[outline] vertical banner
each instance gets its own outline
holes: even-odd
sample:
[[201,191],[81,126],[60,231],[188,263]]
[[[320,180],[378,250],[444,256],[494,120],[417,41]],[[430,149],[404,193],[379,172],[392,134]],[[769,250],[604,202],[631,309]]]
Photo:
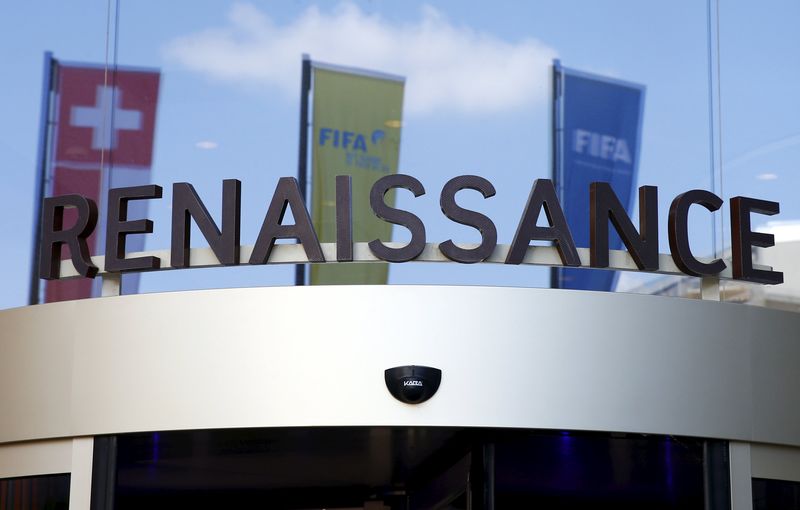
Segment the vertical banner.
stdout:
[[[645,86],[564,68],[556,61],[554,65],[554,176],[562,205],[577,247],[588,247],[590,230],[589,188],[590,182],[601,181],[610,183],[627,212],[631,213],[640,155],[640,144],[645,92]],[[553,286],[560,288],[611,291],[616,283],[617,272],[604,270],[560,269],[555,270],[556,279]],[[622,241],[612,227],[609,242],[610,249],[622,249]]]
[[[105,199],[109,188],[132,186],[149,183],[152,160],[156,113],[160,76],[159,71],[128,68],[107,69],[89,64],[58,63],[55,70],[57,78],[53,137],[51,141],[50,176],[50,195],[79,194],[95,200],[99,209],[98,227],[88,241],[92,256],[103,252],[106,204]],[[45,283],[44,301],[49,302],[85,298],[99,295],[99,282],[88,279],[61,281],[49,281]],[[129,218],[146,217],[146,201],[131,201],[128,210]],[[143,236],[131,236],[127,243],[127,251],[141,251],[144,247]],[[138,275],[126,275],[125,280],[126,291],[135,292],[138,285]],[[65,227],[75,222],[74,216],[67,209],[64,220]],[[62,248],[62,259],[70,257],[66,248]]]
[[[312,168],[312,211],[313,222],[321,242],[336,242],[335,179],[337,175],[352,175],[352,217],[354,242],[366,242],[374,239],[391,240],[392,225],[377,218],[371,210],[368,197],[372,185],[382,176],[397,173],[398,168],[404,86],[404,78],[395,76],[337,67],[313,62],[313,75]],[[364,264],[311,265],[310,284],[386,284],[388,276],[388,265],[384,263]],[[387,205],[394,206],[394,191],[386,196]]]

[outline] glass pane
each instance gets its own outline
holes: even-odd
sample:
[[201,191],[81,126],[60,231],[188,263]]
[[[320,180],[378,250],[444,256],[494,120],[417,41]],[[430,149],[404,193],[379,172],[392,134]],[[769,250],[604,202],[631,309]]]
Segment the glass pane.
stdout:
[[496,484],[498,508],[531,508],[539,506],[565,508],[607,507],[612,508],[703,508],[703,456],[702,441],[678,438],[628,435],[582,434],[563,432],[557,435],[521,433],[500,438],[497,443],[497,463]]
[[465,508],[467,499],[483,499],[484,479],[494,472],[496,508],[527,508],[541,505],[580,509],[589,504],[618,508],[704,508],[704,441],[695,439],[661,436],[498,429],[366,427],[362,428],[335,428],[216,430],[119,435],[116,508],[166,508],[178,505],[207,508],[231,507],[256,502],[268,508],[385,508],[398,509]]
[[[242,179],[242,245],[254,244],[278,177],[295,175],[298,164],[298,121],[301,57],[306,52],[313,61],[404,76],[405,90],[398,171],[418,177],[427,193],[417,198],[400,189],[396,205],[417,215],[425,224],[427,242],[477,243],[482,239],[477,230],[448,220],[439,210],[439,194],[447,180],[459,174],[477,174],[491,181],[498,193],[488,200],[472,190],[458,193],[459,204],[488,216],[498,228],[498,243],[511,244],[534,179],[552,177],[553,150],[552,117],[554,58],[566,68],[618,82],[630,82],[645,87],[640,130],[630,140],[585,126],[566,134],[564,146],[596,162],[635,162],[632,180],[615,191],[622,196],[641,184],[659,185],[660,251],[667,252],[665,217],[671,198],[683,191],[709,185],[707,21],[705,5],[688,0],[659,5],[625,2],[528,4],[505,1],[488,9],[482,4],[408,2],[396,5],[359,2],[336,5],[217,3],[201,6],[191,2],[119,1],[83,0],[79,5],[21,8],[4,19],[25,50],[8,53],[7,64],[24,70],[14,82],[16,100],[0,139],[17,150],[13,211],[30,208],[29,172],[36,168],[41,54],[49,49],[59,64],[94,66],[103,71],[102,90],[94,87],[59,124],[58,137],[73,126],[102,159],[91,164],[108,171],[95,188],[150,181],[164,187],[163,199],[132,201],[131,219],[147,216],[155,222],[153,234],[128,236],[128,249],[168,249],[171,242],[171,183],[191,182],[218,223],[222,179]],[[508,265],[392,264],[388,283],[480,284],[549,287],[549,269]],[[126,276],[127,292],[294,283],[293,267],[275,265]],[[139,103],[130,91],[126,72],[158,72],[157,93],[145,94]],[[619,278],[617,289],[650,293],[655,276],[629,272]],[[710,222],[702,219],[692,225],[692,242],[698,254],[710,253]],[[18,270],[2,281],[15,281],[16,294],[5,306],[20,302],[26,282]],[[86,162],[73,151],[68,159],[55,158],[73,171]],[[28,257],[21,251],[0,267],[19,267]],[[406,228],[394,227],[392,240],[404,243],[409,237]],[[192,225],[192,246],[207,246],[198,228]],[[628,212],[638,225],[635,191]],[[578,238],[585,239],[586,210],[576,213],[583,221]],[[14,222],[15,236],[24,239],[28,230]],[[132,143],[142,133],[152,136],[151,143]],[[100,252],[105,248],[102,230],[95,240]],[[107,119],[109,125],[92,127],[91,122]],[[100,220],[107,208],[101,199]]]
[[753,510],[787,510],[800,508],[800,483],[791,481],[764,479],[756,479],[754,478],[752,482],[753,498]]
[[[40,102],[43,52],[51,51],[58,64],[94,67],[102,72],[104,89],[111,97],[103,109],[96,89],[77,106],[76,115],[59,121],[58,137],[72,124],[103,159],[91,164],[109,171],[94,188],[148,182],[164,186],[163,198],[132,201],[131,218],[152,218],[155,232],[128,236],[128,250],[170,248],[172,182],[191,182],[217,222],[221,213],[221,181],[226,178],[242,179],[242,245],[254,244],[278,177],[295,175],[298,165],[301,63],[304,52],[314,61],[405,77],[402,117],[392,129],[401,129],[398,171],[418,177],[427,192],[417,198],[400,189],[396,205],[415,214],[425,223],[427,242],[477,243],[482,239],[477,229],[448,220],[439,209],[439,193],[450,177],[476,173],[492,182],[497,194],[489,199],[469,190],[458,194],[458,203],[488,216],[497,227],[499,244],[512,242],[534,179],[552,178],[556,150],[553,132],[553,66],[556,59],[566,69],[645,87],[638,141],[585,126],[563,132],[562,150],[583,154],[584,168],[636,160],[632,170],[613,171],[609,179],[620,197],[633,190],[628,213],[638,229],[638,185],[658,186],[659,252],[669,253],[666,220],[672,198],[689,189],[709,189],[724,198],[723,209],[713,214],[696,207],[690,212],[689,238],[695,256],[731,255],[729,200],[737,194],[781,202],[783,211],[776,217],[754,214],[754,227],[775,233],[780,247],[756,250],[756,263],[774,265],[786,273],[785,285],[769,287],[732,283],[723,288],[724,299],[794,309],[798,304],[791,266],[795,221],[790,193],[798,143],[789,112],[797,110],[791,88],[797,71],[792,51],[799,39],[793,28],[799,6],[787,0],[770,7],[684,0],[657,5],[634,2],[551,2],[543,4],[501,2],[488,9],[480,2],[378,4],[362,2],[323,5],[171,2],[82,0],[67,7],[51,1],[46,8],[24,6],[0,15],[7,66],[16,70],[6,83],[11,103],[0,133],[0,142],[12,162],[1,230],[20,242],[0,254],[0,267],[11,291],[0,297],[2,308],[24,303],[30,277],[18,269],[29,263],[28,242],[35,225],[20,220],[36,201],[34,173],[39,167]],[[388,283],[474,284],[548,287],[552,278],[548,268],[474,264],[391,264]],[[294,283],[293,267],[272,265],[126,276],[127,292]],[[697,280],[630,272],[618,275],[613,290],[696,297]],[[126,89],[127,71],[157,72],[158,90],[137,103]],[[59,158],[54,144],[46,161],[76,173],[86,161]],[[586,245],[587,212],[564,211],[583,218],[575,238]],[[392,240],[405,243],[410,237],[405,227],[393,227]],[[207,246],[198,227],[191,226],[192,246]],[[146,131],[151,141],[129,147],[132,139]],[[92,107],[108,125],[92,128]],[[614,179],[630,171],[634,180],[621,185]],[[102,230],[95,239],[99,252],[105,249]],[[82,284],[96,295],[99,284]],[[312,145],[323,140],[310,132]]]
[[[795,50],[800,44],[800,34],[796,29],[800,14],[800,5],[792,1],[776,1],[767,6],[737,2],[719,2],[719,90],[716,99],[721,114],[718,128],[721,138],[720,154],[722,182],[726,202],[737,196],[750,197],[780,204],[780,213],[772,215],[757,210],[749,214],[753,230],[773,235],[775,245],[767,248],[757,247],[752,250],[755,263],[774,267],[775,271],[783,271],[784,283],[780,285],[749,285],[736,282],[726,284],[726,295],[732,300],[800,312],[800,268],[796,263],[800,249],[800,204],[794,191],[800,186],[800,175],[797,171],[800,160],[800,131],[797,120],[800,104],[795,84],[800,77],[800,68]],[[724,219],[724,246],[731,246],[727,210]]]
[[27,477],[8,479],[0,479],[0,510],[54,510],[58,509],[67,510],[69,502],[70,474],[65,474]]

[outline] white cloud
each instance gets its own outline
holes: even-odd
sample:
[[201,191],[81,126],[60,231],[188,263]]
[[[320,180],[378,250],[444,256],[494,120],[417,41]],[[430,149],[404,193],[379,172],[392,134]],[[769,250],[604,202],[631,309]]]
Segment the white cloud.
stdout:
[[796,220],[788,220],[778,221],[775,220],[771,221],[767,221],[764,225],[757,228],[758,231],[774,235],[774,239],[776,243],[793,242],[800,241],[800,221]]
[[204,150],[212,150],[218,148],[218,143],[214,141],[206,140],[202,140],[204,141],[199,141],[195,143],[195,147]]
[[329,13],[312,6],[286,25],[276,25],[266,13],[249,3],[238,3],[229,10],[226,26],[207,30],[174,39],[165,46],[165,55],[190,69],[226,81],[248,85],[274,85],[292,97],[299,88],[299,61],[302,53],[309,53],[314,60],[348,66],[359,67],[406,76],[406,112],[422,114],[453,112],[469,114],[509,111],[547,101],[551,60],[557,55],[554,49],[532,38],[509,42],[491,34],[452,24],[433,7],[423,7],[419,20],[409,23],[395,23],[361,11],[355,4],[343,3]]

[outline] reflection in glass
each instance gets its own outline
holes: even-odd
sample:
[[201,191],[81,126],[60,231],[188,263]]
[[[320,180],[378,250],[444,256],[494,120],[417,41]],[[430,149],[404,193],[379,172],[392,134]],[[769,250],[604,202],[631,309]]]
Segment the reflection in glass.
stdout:
[[529,508],[541,505],[562,508],[584,508],[587,504],[617,508],[704,508],[704,440],[666,436],[501,429],[479,429],[436,427],[394,427],[209,430],[118,435],[116,509],[170,507],[220,508],[257,504],[266,508],[301,509],[319,508],[410,509],[451,509],[480,508],[494,500],[496,508]]
[[0,479],[0,510],[67,510],[69,503],[69,496],[70,474],[58,474],[53,475]]

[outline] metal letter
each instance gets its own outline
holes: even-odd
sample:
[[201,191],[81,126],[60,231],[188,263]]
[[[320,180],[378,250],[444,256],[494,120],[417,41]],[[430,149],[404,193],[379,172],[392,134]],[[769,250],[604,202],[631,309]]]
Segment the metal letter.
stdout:
[[[97,267],[92,264],[87,239],[93,233],[98,217],[97,204],[92,200],[79,195],[66,195],[44,199],[42,209],[41,242],[39,261],[39,277],[50,280],[59,278],[61,260],[61,246],[66,243],[69,247],[72,262],[79,274],[85,277],[94,278],[98,271]],[[73,207],[77,209],[77,218],[75,224],[70,228],[63,231],[63,216],[65,207]]]
[[[539,240],[554,241],[558,252],[563,264],[567,266],[580,266],[581,262],[565,217],[551,180],[547,179],[536,179],[534,183],[505,262],[507,264],[521,264],[529,247],[531,240]],[[543,207],[550,227],[537,227],[537,221]]]
[[440,207],[445,216],[458,223],[476,228],[480,232],[482,239],[481,245],[473,249],[464,249],[457,246],[450,239],[439,245],[439,249],[448,259],[462,263],[476,263],[484,260],[492,254],[496,246],[497,240],[497,231],[493,222],[486,216],[477,212],[465,209],[457,205],[455,198],[457,192],[464,189],[470,189],[480,192],[484,198],[490,198],[496,194],[494,186],[484,178],[472,175],[464,175],[453,178],[446,183],[442,190],[440,198]]
[[405,262],[413,259],[421,254],[425,246],[426,240],[425,226],[417,216],[409,212],[387,206],[384,201],[385,194],[392,188],[403,188],[412,192],[416,198],[426,193],[423,186],[415,177],[403,174],[386,175],[376,181],[370,191],[370,204],[377,217],[391,223],[403,226],[411,232],[411,240],[407,245],[401,248],[389,248],[378,239],[370,241],[368,246],[376,257],[389,262]]
[[352,221],[352,191],[351,176],[347,175],[338,175],[336,178],[336,245],[337,261],[342,262],[348,262],[353,260]]
[[696,276],[707,276],[719,274],[727,266],[720,258],[708,263],[701,262],[694,257],[691,251],[688,232],[688,214],[690,206],[694,204],[701,205],[711,212],[718,210],[723,202],[721,198],[707,190],[691,190],[677,196],[671,203],[668,220],[668,235],[670,248],[673,260],[680,270],[689,275]]
[[[298,240],[302,245],[310,262],[321,262],[325,261],[318,239],[299,189],[298,181],[292,177],[283,177],[279,180],[249,261],[250,264],[264,264],[268,262],[269,256],[276,240],[293,238]],[[288,205],[290,206],[296,223],[292,225],[281,225]]]
[[752,246],[765,248],[774,246],[774,236],[770,234],[751,231],[750,212],[771,216],[779,213],[780,209],[779,203],[739,196],[731,199],[730,205],[732,229],[732,268],[734,279],[766,284],[779,284],[784,282],[783,273],[777,271],[757,270],[753,268],[752,253]]
[[128,202],[132,200],[153,199],[160,199],[162,195],[162,187],[157,185],[145,185],[140,186],[110,189],[108,193],[106,236],[105,270],[111,272],[159,269],[160,265],[160,259],[152,256],[125,259],[126,236],[130,234],[147,234],[153,232],[153,223],[150,219],[127,220],[127,212]]
[[234,265],[239,264],[241,184],[238,179],[223,180],[222,221],[222,232],[217,226],[203,203],[190,183],[173,183],[172,224],[171,255],[170,266],[177,268],[190,267],[190,218],[194,219],[204,237],[220,263],[224,265]]
[[608,224],[610,220],[639,269],[654,271],[659,269],[658,234],[658,213],[657,190],[656,186],[643,186],[639,188],[639,220],[641,235],[637,231],[610,185],[605,182],[592,182],[590,186],[590,266],[599,268],[608,267],[609,239],[609,231]]

